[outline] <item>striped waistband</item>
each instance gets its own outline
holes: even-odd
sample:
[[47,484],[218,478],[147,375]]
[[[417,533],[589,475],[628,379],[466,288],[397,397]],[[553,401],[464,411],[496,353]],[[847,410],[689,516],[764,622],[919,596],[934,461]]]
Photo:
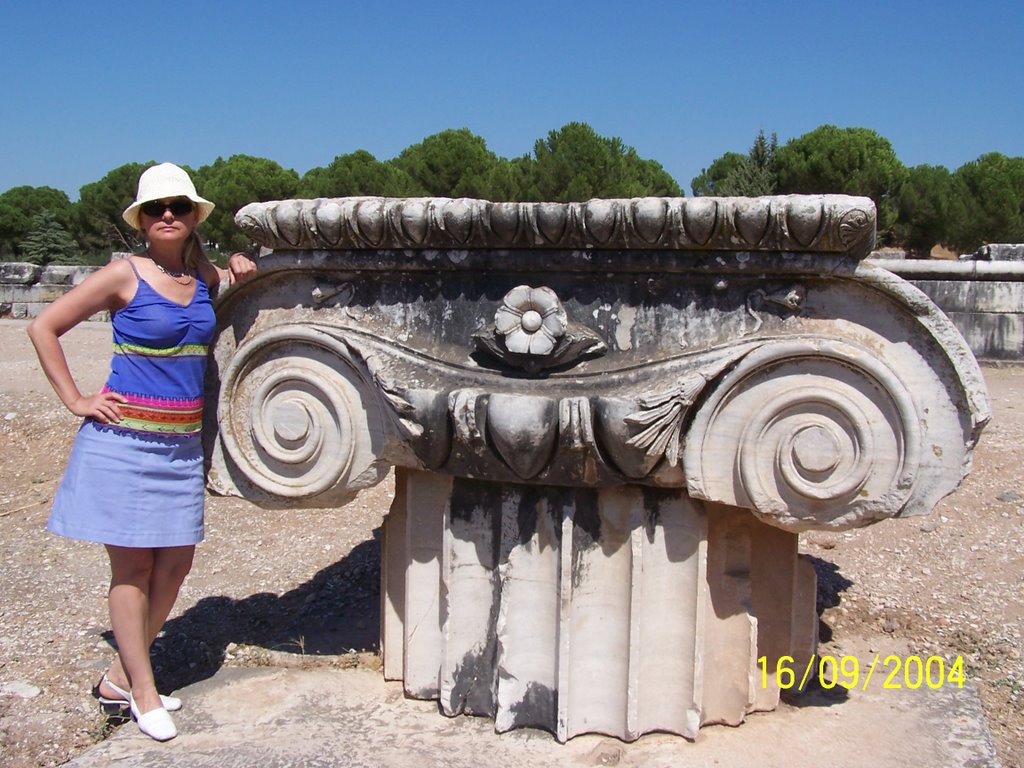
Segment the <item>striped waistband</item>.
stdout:
[[[140,432],[171,435],[189,435],[199,433],[202,426],[203,398],[179,400],[151,397],[120,393],[128,401],[118,405],[122,418],[116,425],[119,428]],[[112,391],[105,387],[103,391]]]

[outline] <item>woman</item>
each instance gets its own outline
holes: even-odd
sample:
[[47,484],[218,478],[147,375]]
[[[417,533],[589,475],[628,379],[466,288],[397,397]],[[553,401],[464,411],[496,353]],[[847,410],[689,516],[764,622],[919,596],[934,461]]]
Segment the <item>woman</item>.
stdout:
[[[141,731],[162,742],[177,733],[169,712],[181,707],[178,699],[158,695],[150,662],[149,649],[169,614],[192,563],[195,545],[203,538],[203,460],[200,436],[206,354],[215,326],[211,297],[223,283],[251,278],[256,265],[243,254],[232,254],[226,271],[214,266],[204,254],[196,228],[215,206],[199,196],[185,170],[165,162],[148,169],[140,176],[136,201],[123,212],[123,219],[143,234],[148,245],[144,253],[110,263],[47,307],[27,328],[45,374],[68,409],[85,418],[73,446],[66,473],[56,495],[47,529],[60,535],[105,544],[112,574],[107,602],[119,653],[97,687],[101,702],[127,704]],[[108,383],[101,392],[84,396],[75,385],[58,338],[89,316],[106,309],[112,314],[114,351]]]

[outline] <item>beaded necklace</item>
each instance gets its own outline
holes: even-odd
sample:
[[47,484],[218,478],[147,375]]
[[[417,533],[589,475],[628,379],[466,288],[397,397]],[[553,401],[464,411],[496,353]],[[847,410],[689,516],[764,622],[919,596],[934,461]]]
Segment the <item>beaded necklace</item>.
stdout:
[[[158,270],[166,275],[180,285],[187,286],[193,281],[193,275],[187,271],[177,272],[169,270],[165,268],[153,259],[153,257],[147,253],[147,257],[149,257]],[[182,277],[186,278],[183,282],[181,279]]]

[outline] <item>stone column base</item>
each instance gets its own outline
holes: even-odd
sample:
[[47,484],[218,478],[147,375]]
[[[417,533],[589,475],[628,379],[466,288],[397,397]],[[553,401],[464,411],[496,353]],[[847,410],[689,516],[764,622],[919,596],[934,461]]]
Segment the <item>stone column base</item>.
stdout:
[[[561,741],[592,731],[631,741],[650,731],[672,732],[693,739],[703,723],[740,724],[749,712],[774,709],[780,696],[773,672],[781,656],[793,656],[798,676],[816,648],[815,574],[809,562],[797,554],[797,535],[763,524],[747,511],[693,500],[682,490],[631,486],[585,489],[479,481],[397,468],[395,501],[385,521],[382,578],[382,639],[385,678],[403,681],[407,696],[438,700],[446,715],[469,714],[492,717],[499,732],[525,726],[548,729]],[[757,659],[766,656],[767,680]]]

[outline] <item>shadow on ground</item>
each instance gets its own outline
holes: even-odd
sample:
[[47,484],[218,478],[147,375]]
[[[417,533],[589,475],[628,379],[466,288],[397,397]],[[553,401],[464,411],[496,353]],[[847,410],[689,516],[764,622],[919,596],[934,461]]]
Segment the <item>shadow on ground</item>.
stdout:
[[[153,662],[158,688],[163,691],[177,690],[213,676],[225,662],[228,645],[235,644],[300,655],[330,656],[359,651],[377,651],[379,647],[380,598],[380,531],[378,527],[373,539],[359,544],[344,558],[320,571],[302,585],[284,594],[259,593],[240,599],[218,596],[205,597],[182,614],[168,621],[160,638],[154,643]],[[113,634],[108,631],[103,637],[113,645]]]

